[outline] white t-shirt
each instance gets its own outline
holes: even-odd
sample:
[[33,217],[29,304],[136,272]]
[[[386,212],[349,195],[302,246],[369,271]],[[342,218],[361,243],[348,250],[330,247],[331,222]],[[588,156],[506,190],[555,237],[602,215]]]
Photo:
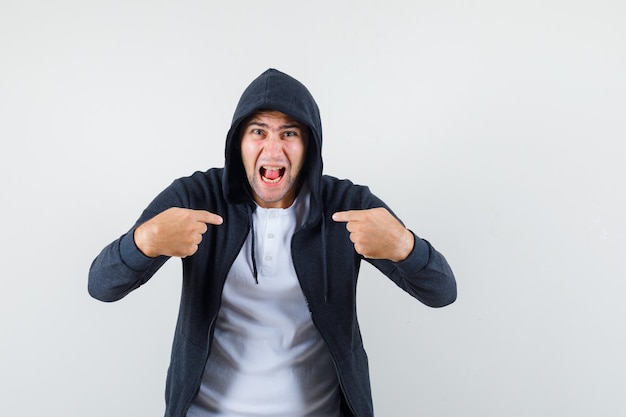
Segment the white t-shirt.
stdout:
[[217,416],[240,417],[299,417],[310,416],[339,417],[340,393],[335,368],[327,348],[312,321],[291,260],[291,238],[302,224],[309,209],[309,194],[301,193],[292,206],[286,209],[270,209],[258,207],[253,215],[256,245],[255,254],[258,271],[258,284],[254,280],[251,253],[251,233],[229,272],[223,292],[221,309],[217,319],[211,354],[207,362],[200,390],[186,417],[213,417]]

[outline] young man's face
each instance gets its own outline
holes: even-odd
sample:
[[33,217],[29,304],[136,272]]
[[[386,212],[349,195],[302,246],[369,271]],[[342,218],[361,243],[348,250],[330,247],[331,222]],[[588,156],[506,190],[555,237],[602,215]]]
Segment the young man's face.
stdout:
[[298,178],[303,166],[308,139],[305,127],[285,114],[277,111],[263,111],[255,114],[245,121],[241,129],[241,155],[246,174],[253,193],[254,200],[259,206],[269,208],[288,208],[296,198]]

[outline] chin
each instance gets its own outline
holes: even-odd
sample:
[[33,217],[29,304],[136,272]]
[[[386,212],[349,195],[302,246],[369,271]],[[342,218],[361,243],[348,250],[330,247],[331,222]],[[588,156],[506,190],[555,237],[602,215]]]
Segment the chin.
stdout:
[[259,205],[269,207],[280,207],[285,208],[293,202],[291,201],[286,201],[289,200],[289,195],[288,191],[284,191],[280,192],[255,192]]

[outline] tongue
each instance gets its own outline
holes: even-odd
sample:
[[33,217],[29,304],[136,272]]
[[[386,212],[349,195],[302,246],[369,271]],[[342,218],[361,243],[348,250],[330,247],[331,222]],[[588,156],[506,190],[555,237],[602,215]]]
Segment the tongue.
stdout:
[[280,175],[280,170],[265,170],[264,177],[271,180],[277,179]]

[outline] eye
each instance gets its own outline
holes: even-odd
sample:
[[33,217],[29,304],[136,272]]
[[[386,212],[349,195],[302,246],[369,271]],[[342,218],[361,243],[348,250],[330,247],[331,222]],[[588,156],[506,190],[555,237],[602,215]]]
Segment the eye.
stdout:
[[298,132],[294,131],[285,131],[283,134],[284,137],[294,137],[298,136]]
[[262,134],[262,130],[260,129],[252,129],[252,134],[258,135]]

